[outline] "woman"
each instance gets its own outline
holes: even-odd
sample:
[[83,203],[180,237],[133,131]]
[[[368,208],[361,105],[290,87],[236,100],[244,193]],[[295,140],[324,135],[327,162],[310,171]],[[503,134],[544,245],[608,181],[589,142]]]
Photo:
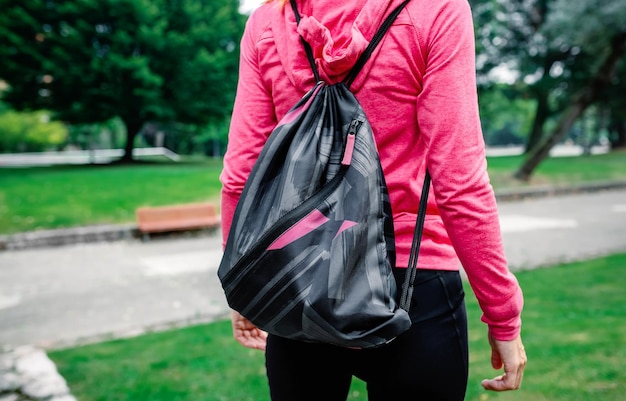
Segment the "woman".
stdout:
[[[481,306],[492,350],[492,364],[495,369],[504,368],[504,374],[481,383],[486,390],[504,391],[520,388],[526,357],[520,336],[523,296],[517,281],[508,269],[502,242],[496,202],[486,169],[485,151],[478,113],[475,81],[474,42],[471,11],[466,0],[444,0],[436,2],[413,0],[408,3],[351,86],[372,125],[391,200],[394,222],[397,258],[396,277],[400,285],[407,266],[423,179],[427,166],[433,181],[430,194],[411,311],[412,328],[389,344],[375,349],[355,350],[326,345],[297,342],[264,333],[236,312],[232,314],[234,337],[246,347],[265,350],[267,373],[272,400],[346,400],[352,375],[366,381],[369,400],[392,400],[399,397],[428,400],[463,400],[467,386],[468,368],[467,326],[460,267],[464,269]],[[302,19],[298,26],[291,4],[283,0],[268,1],[250,16],[241,43],[240,75],[222,176],[222,223],[225,243],[240,193],[266,139],[281,118],[315,83],[300,36],[312,46],[321,79],[328,83],[339,82],[345,77],[384,19],[402,0],[353,0],[345,3],[332,0],[295,0]]]

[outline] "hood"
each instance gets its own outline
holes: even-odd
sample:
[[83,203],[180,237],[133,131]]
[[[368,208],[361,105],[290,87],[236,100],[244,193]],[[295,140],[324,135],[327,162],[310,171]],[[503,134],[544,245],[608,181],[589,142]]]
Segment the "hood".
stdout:
[[[271,24],[274,38],[279,56],[288,77],[295,86],[303,91],[308,90],[316,83],[304,49],[300,36],[311,45],[321,80],[331,84],[337,82],[345,77],[367,46],[387,15],[404,0],[359,0],[347,2],[338,2],[334,0],[313,0],[309,1],[297,0],[297,6],[302,18],[300,24],[297,24],[293,10],[288,0],[278,13],[273,13],[274,19]],[[358,90],[364,81],[363,77],[367,76],[371,63],[367,63],[352,85],[352,90]],[[375,58],[379,49],[377,48],[370,58]],[[293,35],[296,30],[300,35]]]

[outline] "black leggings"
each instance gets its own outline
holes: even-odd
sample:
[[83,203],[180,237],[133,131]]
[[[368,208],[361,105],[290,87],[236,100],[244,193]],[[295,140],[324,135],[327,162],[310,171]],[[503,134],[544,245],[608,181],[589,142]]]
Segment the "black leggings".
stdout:
[[[467,322],[462,283],[459,272],[418,270],[410,315],[413,323],[410,329],[388,344],[374,349],[356,350],[321,344],[304,343],[270,335],[268,339],[266,353],[266,367],[272,401],[346,401],[353,375],[367,382],[368,401],[418,400],[433,401],[440,400],[450,401],[463,400],[466,392],[468,372]],[[395,272],[397,281],[401,283],[404,277],[404,269],[399,269]]]

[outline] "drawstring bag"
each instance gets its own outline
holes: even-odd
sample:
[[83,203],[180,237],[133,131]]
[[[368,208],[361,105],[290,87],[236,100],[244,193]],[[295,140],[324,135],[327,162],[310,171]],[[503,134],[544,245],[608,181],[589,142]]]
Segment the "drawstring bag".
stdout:
[[[363,110],[349,88],[354,78],[397,15],[408,0],[389,16],[344,81],[331,85],[319,81],[283,118],[268,138],[246,183],[236,209],[218,273],[228,304],[262,330],[281,337],[310,342],[319,342],[354,348],[368,348],[385,344],[409,328],[411,323],[407,312],[411,288],[405,288],[404,306],[399,305],[399,295],[392,269],[395,264],[395,242],[390,202],[371,127]],[[303,40],[314,74],[318,77],[310,46]],[[298,24],[301,17],[292,1]]]

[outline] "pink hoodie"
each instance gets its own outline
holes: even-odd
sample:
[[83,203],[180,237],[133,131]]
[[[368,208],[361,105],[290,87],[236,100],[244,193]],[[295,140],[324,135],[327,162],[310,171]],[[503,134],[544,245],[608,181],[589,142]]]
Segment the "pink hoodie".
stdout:
[[[373,128],[390,195],[394,218],[398,266],[407,267],[425,168],[429,168],[433,180],[418,265],[422,269],[465,270],[483,311],[483,319],[496,339],[509,341],[520,333],[523,296],[516,279],[508,270],[502,242],[496,202],[486,169],[484,143],[479,120],[475,79],[475,55],[472,16],[467,0],[444,0],[438,1],[412,0],[401,13],[351,87],[364,109]],[[224,241],[228,234],[234,211],[245,182],[266,139],[281,118],[315,82],[298,33],[311,44],[322,80],[332,83],[341,80],[367,45],[383,20],[403,0],[353,0],[345,3],[332,0],[298,0],[297,4],[303,18],[298,28],[289,2],[283,6],[277,1],[261,6],[249,18],[241,44],[240,75],[221,180],[223,185],[221,209]]]

